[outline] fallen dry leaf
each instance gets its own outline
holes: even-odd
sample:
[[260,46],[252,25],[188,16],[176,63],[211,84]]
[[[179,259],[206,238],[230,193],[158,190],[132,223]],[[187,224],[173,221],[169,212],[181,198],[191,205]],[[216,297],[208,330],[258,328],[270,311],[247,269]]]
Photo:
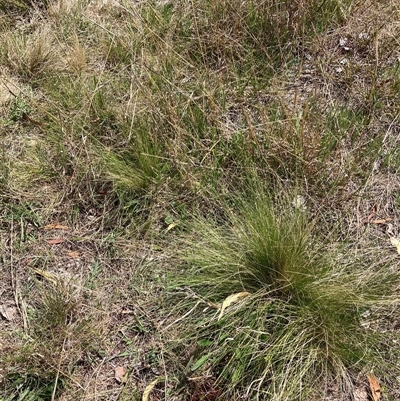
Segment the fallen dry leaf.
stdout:
[[306,199],[301,195],[297,195],[293,202],[292,203],[293,206],[297,209],[304,212],[307,210],[306,201]]
[[142,397],[142,401],[148,401],[150,393],[153,389],[157,383],[159,383],[162,379],[163,381],[163,377],[158,377],[158,378],[154,380],[148,385],[146,387],[143,393]]
[[400,240],[394,237],[390,237],[391,244],[397,248],[397,251],[400,255]]
[[386,231],[390,236],[394,236],[395,235],[394,232],[394,227],[392,223],[388,223]]
[[177,222],[171,222],[173,223],[169,224],[166,230],[166,232],[170,231],[172,229],[177,226],[178,226],[179,223]]
[[390,221],[392,220],[390,219],[376,219],[378,220],[374,220],[373,219],[372,224],[385,224],[389,222]]
[[220,320],[224,313],[225,309],[231,305],[232,304],[238,302],[238,300],[239,300],[251,294],[248,292],[238,292],[240,293],[233,294],[227,297],[223,302],[221,307],[220,312],[218,319],[219,320]]
[[43,227],[44,230],[61,229],[62,230],[69,230],[69,227],[56,223],[53,224],[49,224]]
[[78,258],[80,256],[79,252],[75,251],[70,251],[66,254],[70,257],[73,258]]
[[2,317],[8,321],[14,321],[17,315],[17,306],[3,305],[1,306],[0,307],[0,313]]
[[52,273],[41,269],[35,268],[32,267],[32,270],[38,275],[51,282],[55,284],[57,283],[57,277]]
[[48,239],[46,242],[49,244],[59,244],[65,241],[63,240],[65,239],[59,238],[54,238],[52,239]]
[[115,380],[119,383],[124,383],[125,381],[126,368],[121,366],[117,366],[114,371],[114,376]]
[[381,396],[381,390],[379,382],[376,377],[372,376],[374,375],[367,374],[367,376],[369,383],[370,388],[373,401],[379,401]]

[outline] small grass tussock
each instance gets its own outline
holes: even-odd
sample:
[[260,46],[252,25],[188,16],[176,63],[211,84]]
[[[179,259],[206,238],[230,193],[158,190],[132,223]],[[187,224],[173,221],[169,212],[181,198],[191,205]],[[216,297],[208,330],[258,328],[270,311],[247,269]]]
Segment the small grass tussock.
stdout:
[[115,184],[116,189],[120,188],[133,191],[140,191],[162,179],[162,172],[167,170],[167,165],[162,155],[160,147],[151,137],[147,131],[146,127],[137,126],[133,131],[132,137],[129,141],[128,146],[118,154],[114,151],[105,149],[99,151],[102,162],[106,173]]
[[0,57],[5,60],[5,64],[13,71],[15,71],[22,79],[31,81],[43,77],[45,73],[50,71],[56,65],[52,51],[53,50],[51,31],[47,26],[42,29],[35,31],[30,35],[18,31],[14,34],[5,36],[4,41],[4,46],[0,54]]
[[23,305],[25,318],[25,330],[5,354],[0,357],[2,366],[7,366],[6,373],[2,380],[6,380],[8,390],[2,394],[8,400],[53,400],[60,392],[64,385],[73,375],[74,366],[78,363],[83,363],[86,351],[92,347],[98,334],[89,320],[85,315],[85,304],[78,287],[69,280],[39,269],[34,269],[42,280],[37,280],[33,286],[25,290],[26,301]]
[[[352,372],[374,370],[387,373],[389,367],[378,346],[383,334],[368,328],[364,318],[371,309],[378,308],[384,321],[392,306],[399,302],[395,289],[400,279],[399,274],[385,266],[369,266],[344,251],[339,252],[314,235],[316,222],[309,221],[307,214],[282,200],[275,203],[266,194],[258,194],[248,199],[237,202],[231,212],[229,223],[218,227],[211,221],[200,219],[194,226],[189,238],[185,238],[184,269],[178,272],[173,281],[182,291],[189,290],[182,304],[190,309],[182,320],[182,328],[198,346],[193,364],[196,370],[202,367],[205,375],[210,374],[217,377],[230,397],[237,391],[241,394],[246,393],[250,399],[290,400],[325,395],[328,387],[334,382],[346,394],[352,394]],[[227,297],[239,293],[249,294],[227,308],[223,315],[216,310]]]

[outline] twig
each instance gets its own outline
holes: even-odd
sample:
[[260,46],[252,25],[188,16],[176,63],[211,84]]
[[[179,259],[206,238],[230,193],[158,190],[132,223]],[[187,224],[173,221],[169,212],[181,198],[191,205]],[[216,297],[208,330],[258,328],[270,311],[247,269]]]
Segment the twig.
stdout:
[[67,333],[64,338],[63,343],[61,350],[57,368],[57,372],[54,384],[53,393],[52,391],[51,401],[54,401],[55,399],[56,392],[59,378],[62,359],[62,358],[64,351],[65,344],[67,337]]
[[14,266],[13,248],[14,228],[14,220],[12,217],[11,221],[10,236],[10,267],[11,281],[11,285],[13,289],[14,299],[15,304],[20,314],[23,321],[24,333],[28,335],[28,321],[26,313],[26,310],[23,299],[20,295],[19,287]]

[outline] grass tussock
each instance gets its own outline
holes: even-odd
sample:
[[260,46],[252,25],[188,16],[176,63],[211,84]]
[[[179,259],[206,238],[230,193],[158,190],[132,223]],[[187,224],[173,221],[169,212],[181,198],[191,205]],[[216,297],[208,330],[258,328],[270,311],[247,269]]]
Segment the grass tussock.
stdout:
[[[240,199],[230,211],[227,223],[221,226],[202,218],[193,226],[193,232],[184,237],[185,251],[182,255],[185,263],[173,280],[185,297],[180,306],[185,305],[189,311],[182,320],[182,328],[198,346],[192,356],[190,368],[198,374],[214,376],[226,391],[227,398],[238,394],[245,394],[251,399],[291,400],[326,395],[333,382],[346,395],[353,393],[352,372],[373,370],[382,373],[391,369],[382,343],[389,340],[388,334],[380,331],[378,321],[371,328],[366,317],[378,310],[383,324],[399,300],[395,292],[400,278],[398,273],[384,263],[371,265],[365,260],[352,258],[345,250],[345,246],[334,246],[331,237],[329,245],[315,233],[315,222],[309,219],[306,212],[290,204],[286,198],[275,203],[264,193],[254,193],[250,198]],[[224,300],[237,293],[248,295],[237,299],[223,311]]]
[[19,400],[26,399],[33,400],[56,399],[62,390],[65,382],[70,377],[75,365],[84,359],[98,336],[95,326],[85,314],[86,305],[78,287],[66,278],[59,277],[55,274],[34,268],[40,278],[33,287],[26,289],[26,298],[30,302],[21,304],[24,323],[24,331],[19,332],[17,337],[7,351],[1,358],[2,366],[8,366],[7,373],[9,385],[2,395],[7,400]]

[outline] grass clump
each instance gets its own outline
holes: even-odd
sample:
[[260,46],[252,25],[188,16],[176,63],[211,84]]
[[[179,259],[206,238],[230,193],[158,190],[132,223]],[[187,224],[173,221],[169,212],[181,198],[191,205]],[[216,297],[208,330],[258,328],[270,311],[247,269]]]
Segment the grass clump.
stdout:
[[[391,305],[396,302],[394,290],[400,276],[385,266],[369,266],[353,257],[345,248],[340,252],[313,233],[315,222],[310,222],[305,211],[300,210],[286,201],[274,202],[264,193],[236,203],[230,210],[229,223],[217,226],[212,222],[202,219],[196,223],[193,236],[185,241],[187,251],[184,255],[187,271],[175,281],[186,296],[182,304],[192,308],[183,321],[190,339],[198,344],[191,358],[190,369],[195,370],[202,368],[217,379],[228,395],[245,394],[249,399],[290,400],[326,395],[329,386],[335,384],[345,396],[352,394],[354,372],[376,370],[383,373],[388,367],[380,346],[381,334],[366,322],[366,317],[378,309],[382,320],[386,319]],[[241,293],[230,305],[227,297]],[[193,308],[193,304],[207,306],[202,310]]]
[[9,35],[4,38],[4,47],[0,54],[1,58],[10,69],[16,71],[20,77],[28,81],[41,78],[51,69],[54,57],[51,53],[52,44],[51,43],[51,35],[48,28],[36,31],[29,36],[22,33],[17,33],[13,35]]
[[2,378],[2,384],[5,388],[1,394],[8,400],[55,400],[72,374],[78,363],[82,363],[85,358],[85,353],[95,341],[97,335],[93,329],[88,318],[83,313],[85,306],[76,285],[51,273],[38,269],[34,269],[38,276],[43,278],[43,281],[37,281],[35,286],[26,289],[26,295],[29,303],[21,304],[24,315],[24,332],[20,331],[7,350],[0,358],[1,365],[7,367],[5,374]]

